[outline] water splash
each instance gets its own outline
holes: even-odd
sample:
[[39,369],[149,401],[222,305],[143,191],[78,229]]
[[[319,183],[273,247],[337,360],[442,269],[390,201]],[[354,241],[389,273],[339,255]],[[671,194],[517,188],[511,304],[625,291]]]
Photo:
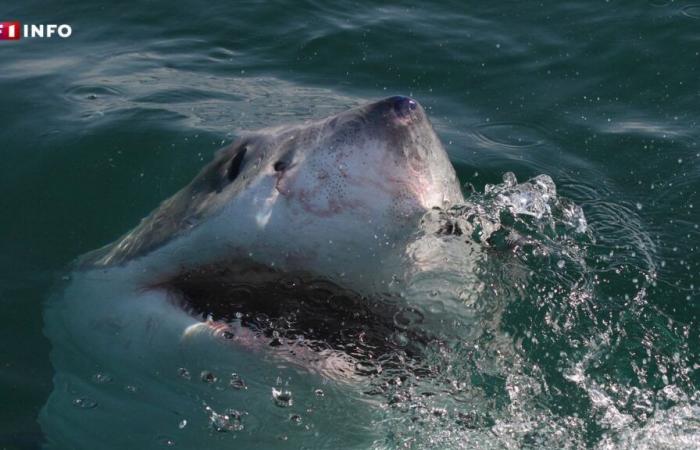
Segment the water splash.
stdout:
[[274,402],[277,406],[285,408],[293,405],[293,399],[291,390],[281,389],[277,389],[273,387],[272,390],[272,398]]
[[244,426],[242,422],[243,413],[233,409],[228,409],[222,413],[218,413],[208,406],[206,406],[204,411],[208,414],[211,425],[214,430],[218,432],[224,432],[239,431],[243,430]]
[[[391,430],[386,440],[375,442],[377,448],[404,446],[427,448],[479,448],[578,448],[585,446],[631,445],[638,436],[649,436],[652,429],[683,446],[697,437],[697,391],[690,377],[692,356],[682,344],[671,348],[661,344],[675,335],[678,345],[686,331],[648,303],[649,292],[657,285],[653,243],[626,208],[616,207],[616,231],[626,239],[609,239],[602,228],[589,225],[581,206],[558,195],[554,181],[543,174],[520,184],[512,173],[507,173],[500,184],[486,185],[483,192],[474,192],[462,206],[432,211],[423,219],[423,233],[417,237],[413,254],[424,270],[413,277],[405,299],[421,318],[422,326],[439,327],[420,358],[374,378],[375,394],[383,398]],[[659,417],[682,423],[685,431],[662,426]],[[594,205],[593,213],[598,219],[602,213]],[[470,286],[466,293],[459,290],[460,284]],[[442,258],[439,264],[425,264]]]

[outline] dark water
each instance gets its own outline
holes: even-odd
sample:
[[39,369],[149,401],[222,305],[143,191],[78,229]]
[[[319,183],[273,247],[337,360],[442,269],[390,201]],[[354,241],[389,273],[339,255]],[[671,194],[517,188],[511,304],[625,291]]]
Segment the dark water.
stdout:
[[[414,96],[426,107],[463,181],[482,193],[486,184],[499,183],[504,172],[513,171],[521,181],[542,173],[552,177],[559,193],[584,208],[591,238],[583,244],[588,292],[576,305],[573,297],[525,295],[506,305],[501,326],[515,342],[530,374],[545,386],[544,408],[571,425],[571,446],[593,446],[611,442],[633,446],[624,436],[637,430],[661,436],[672,447],[698,445],[698,384],[700,380],[699,285],[700,253],[700,156],[698,120],[700,113],[700,5],[690,1],[606,2],[430,2],[373,4],[366,2],[151,2],[129,7],[109,2],[5,2],[0,20],[72,24],[71,38],[0,42],[0,175],[2,220],[0,224],[0,305],[4,324],[0,329],[0,447],[31,448],[42,439],[36,417],[51,389],[50,345],[42,333],[42,308],[53,283],[73,258],[116,238],[187,181],[222,143],[230,142],[239,130],[320,116],[366,100],[399,93]],[[548,286],[547,292],[573,292],[564,269],[559,275],[537,273],[534,286]],[[534,438],[519,441],[521,446],[539,445]]]

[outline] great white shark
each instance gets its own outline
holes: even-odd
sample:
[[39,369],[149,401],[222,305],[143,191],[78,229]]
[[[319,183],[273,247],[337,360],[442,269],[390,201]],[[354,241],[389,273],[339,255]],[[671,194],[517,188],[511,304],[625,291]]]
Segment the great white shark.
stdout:
[[[111,244],[79,259],[59,295],[51,301],[46,314],[46,332],[53,344],[52,360],[56,370],[55,387],[40,420],[51,444],[81,446],[74,438],[76,430],[99,434],[99,418],[105,409],[134,416],[127,422],[135,435],[150,432],[148,420],[135,419],[151,413],[136,413],[110,397],[99,401],[88,421],[82,407],[100,397],[84,374],[106,371],[113,377],[126,369],[157,373],[169,364],[179,367],[184,348],[191,344],[206,354],[209,341],[228,341],[232,357],[255,362],[255,353],[239,349],[270,348],[270,339],[263,340],[240,320],[217,320],[215,312],[237,301],[232,285],[274,285],[281,279],[303,284],[308,280],[322,280],[332,287],[323,307],[365,311],[364,299],[376,292],[391,293],[399,280],[415,277],[420,252],[411,240],[423,215],[435,208],[445,208],[465,201],[455,171],[422,106],[413,98],[394,96],[321,119],[245,133],[231,145],[221,149],[190,183],[161,204],[136,227]],[[295,359],[319,366],[342,367],[353,364],[352,356],[336,352],[318,353],[318,347],[296,346],[290,357],[286,342],[284,360]],[[283,302],[285,297],[272,291],[255,296],[248,293],[242,311],[256,301]],[[120,434],[114,441],[126,445],[133,441]],[[371,321],[372,311],[360,315],[358,321]]]

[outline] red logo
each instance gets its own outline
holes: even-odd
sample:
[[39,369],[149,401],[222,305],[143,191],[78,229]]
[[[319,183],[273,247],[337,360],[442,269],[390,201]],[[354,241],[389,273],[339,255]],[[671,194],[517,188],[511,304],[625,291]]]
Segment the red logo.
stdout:
[[21,27],[20,22],[0,22],[0,40],[19,40],[21,36]]

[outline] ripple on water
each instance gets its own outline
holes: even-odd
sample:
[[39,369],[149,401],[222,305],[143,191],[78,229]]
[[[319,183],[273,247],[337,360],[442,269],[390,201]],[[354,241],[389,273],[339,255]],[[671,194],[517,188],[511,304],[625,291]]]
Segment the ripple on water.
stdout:
[[84,84],[82,85],[73,86],[65,91],[65,95],[69,98],[75,101],[94,101],[106,97],[121,97],[123,94],[117,87],[105,86],[98,84]]
[[546,131],[542,128],[532,124],[517,122],[488,122],[474,126],[473,134],[482,142],[490,146],[516,148],[527,148],[537,146],[543,144],[546,139]]
[[404,308],[395,313],[393,319],[394,324],[397,328],[402,329],[406,329],[414,325],[421,324],[424,320],[424,315],[419,309],[415,308]]
[[681,13],[686,16],[695,19],[700,19],[700,4],[695,4],[693,5],[688,5],[684,7],[681,9]]
[[[203,78],[198,71],[151,66],[152,59],[147,58],[144,66],[142,53],[122,53],[107,58],[79,75],[73,84],[64,93],[64,97],[72,103],[74,110],[70,117],[81,122],[99,120],[109,114],[118,114],[127,111],[151,110],[155,107],[176,115],[158,120],[181,120],[201,130],[208,129],[226,133],[230,131],[231,121],[235,120],[237,129],[252,129],[284,122],[326,115],[361,103],[360,99],[341,95],[329,89],[309,87],[272,77],[236,77],[211,75]],[[123,67],[139,68],[139,70],[123,71]],[[241,111],[235,115],[231,111]]]
[[651,6],[656,7],[662,7],[667,6],[672,3],[672,0],[650,0],[649,3]]

